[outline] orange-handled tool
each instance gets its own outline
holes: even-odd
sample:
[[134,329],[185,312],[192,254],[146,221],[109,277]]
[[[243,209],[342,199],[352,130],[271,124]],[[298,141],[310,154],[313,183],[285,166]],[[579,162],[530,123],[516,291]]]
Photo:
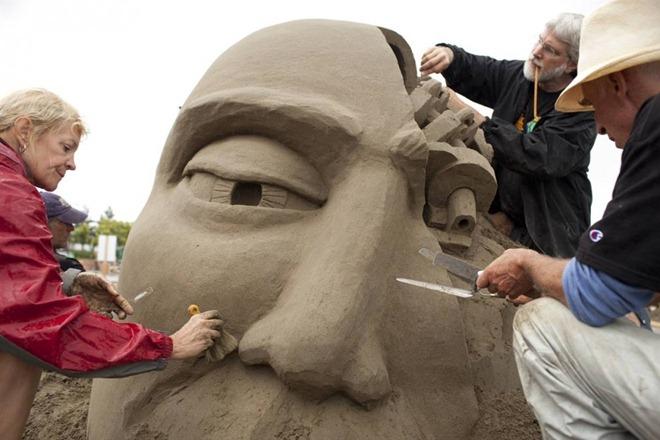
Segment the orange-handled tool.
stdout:
[[201,311],[198,305],[194,304],[190,304],[188,307],[188,313],[190,317],[191,317],[197,314],[201,313]]

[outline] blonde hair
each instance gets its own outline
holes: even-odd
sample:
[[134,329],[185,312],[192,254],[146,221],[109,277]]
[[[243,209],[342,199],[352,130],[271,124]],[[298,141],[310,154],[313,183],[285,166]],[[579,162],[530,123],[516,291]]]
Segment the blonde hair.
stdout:
[[32,131],[30,137],[33,142],[46,132],[58,130],[66,123],[71,123],[73,131],[81,137],[86,134],[87,130],[76,109],[55,94],[45,89],[28,89],[18,91],[0,99],[0,133],[12,128],[18,118],[28,118],[32,123]]

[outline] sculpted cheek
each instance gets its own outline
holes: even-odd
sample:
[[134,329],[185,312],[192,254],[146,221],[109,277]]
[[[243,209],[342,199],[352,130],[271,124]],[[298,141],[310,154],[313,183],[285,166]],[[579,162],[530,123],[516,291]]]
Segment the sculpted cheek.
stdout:
[[[241,336],[251,324],[272,308],[283,288],[284,282],[297,262],[299,250],[295,243],[295,234],[284,229],[277,234],[271,234],[255,231],[246,235],[231,233],[209,233],[198,225],[193,225],[175,216],[155,216],[147,221],[140,221],[132,230],[124,260],[120,288],[124,292],[138,292],[152,286],[156,294],[144,299],[144,304],[133,318],[139,321],[162,329],[164,324],[170,332],[176,330],[186,317],[183,313],[191,302],[197,304],[204,310],[219,309],[230,333]],[[163,322],[161,316],[179,316],[180,320]]]

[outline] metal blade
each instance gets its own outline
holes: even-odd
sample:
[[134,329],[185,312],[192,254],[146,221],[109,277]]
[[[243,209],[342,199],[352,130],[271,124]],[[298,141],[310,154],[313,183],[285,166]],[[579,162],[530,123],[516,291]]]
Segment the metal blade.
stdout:
[[146,297],[152,294],[154,290],[152,287],[148,287],[146,290],[136,295],[134,299],[133,300],[134,303],[136,303],[140,301]]
[[440,266],[444,268],[453,274],[469,282],[476,288],[476,280],[480,269],[459,259],[443,253],[442,251],[435,251],[425,248],[420,248],[419,253],[432,261],[433,265]]
[[418,252],[422,255],[427,258],[432,262],[434,261],[435,255],[437,252],[438,251],[433,251],[427,248],[420,248]]
[[397,277],[396,280],[402,283],[408,284],[427,289],[441,292],[459,297],[466,298],[470,298],[474,296],[472,292],[468,290],[432,283],[410,279]]

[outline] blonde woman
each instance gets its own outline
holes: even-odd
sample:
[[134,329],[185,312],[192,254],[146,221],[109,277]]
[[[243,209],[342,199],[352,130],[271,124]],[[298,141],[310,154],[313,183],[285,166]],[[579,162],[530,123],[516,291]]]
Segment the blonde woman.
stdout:
[[[131,305],[103,279],[92,274],[67,271],[64,284],[51,249],[51,238],[46,219],[45,207],[36,187],[52,192],[67,172],[76,169],[74,157],[86,129],[76,110],[56,95],[46,90],[35,89],[16,92],[0,100],[0,438],[5,440],[20,439],[27,419],[42,370],[50,370],[73,376],[120,377],[164,368],[167,360],[195,357],[212,344],[221,324],[217,311],[209,311],[195,316],[171,337],[133,323],[117,323],[110,318],[112,312],[123,318],[132,312]],[[81,295],[66,296],[65,290],[76,292]]]

